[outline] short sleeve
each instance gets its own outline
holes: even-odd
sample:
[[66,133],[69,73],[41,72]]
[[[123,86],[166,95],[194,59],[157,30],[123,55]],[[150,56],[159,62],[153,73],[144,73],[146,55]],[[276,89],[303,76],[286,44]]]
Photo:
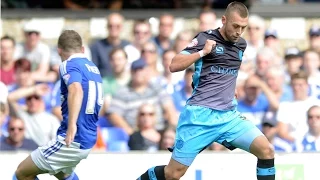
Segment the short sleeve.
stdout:
[[195,37],[187,46],[181,53],[184,54],[191,54],[199,51],[202,50],[206,42],[207,38],[204,32],[200,32],[202,33],[197,34]]
[[48,45],[44,44],[41,46],[41,62],[39,63],[49,63],[50,59],[50,49]]
[[64,61],[60,66],[60,74],[65,84],[68,86],[73,83],[76,82],[82,83],[82,75],[81,71],[77,65],[78,64],[73,63],[69,61]]

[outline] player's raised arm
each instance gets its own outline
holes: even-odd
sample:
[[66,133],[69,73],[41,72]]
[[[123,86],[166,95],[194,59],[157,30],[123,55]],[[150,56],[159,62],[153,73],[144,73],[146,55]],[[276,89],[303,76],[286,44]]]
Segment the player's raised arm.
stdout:
[[199,51],[195,48],[189,50],[196,52],[190,53],[190,51],[183,51],[175,56],[172,61],[170,65],[170,71],[172,72],[176,72],[184,70],[194,63],[195,62],[204,56],[205,56],[211,52],[212,48],[216,46],[216,41],[207,39],[205,41],[204,48]]

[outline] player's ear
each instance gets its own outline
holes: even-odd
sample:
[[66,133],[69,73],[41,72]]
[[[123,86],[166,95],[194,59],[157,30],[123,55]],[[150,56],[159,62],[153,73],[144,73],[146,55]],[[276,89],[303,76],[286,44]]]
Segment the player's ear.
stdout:
[[81,48],[81,52],[84,53],[85,51],[85,49],[83,45]]
[[221,19],[222,24],[225,25],[226,23],[226,16],[224,14]]
[[60,56],[61,56],[62,52],[62,49],[58,48],[57,47],[57,51]]

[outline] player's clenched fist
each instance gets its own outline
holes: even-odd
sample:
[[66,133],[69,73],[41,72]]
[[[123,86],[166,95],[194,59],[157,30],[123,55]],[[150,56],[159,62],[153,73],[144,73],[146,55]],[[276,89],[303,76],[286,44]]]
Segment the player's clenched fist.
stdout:
[[209,54],[212,50],[212,47],[213,49],[216,45],[216,41],[207,39],[205,45],[203,49],[203,54],[205,55]]

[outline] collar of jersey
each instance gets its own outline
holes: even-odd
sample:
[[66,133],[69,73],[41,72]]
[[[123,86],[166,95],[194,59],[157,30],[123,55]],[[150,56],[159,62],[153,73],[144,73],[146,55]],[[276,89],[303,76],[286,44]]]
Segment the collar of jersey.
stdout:
[[74,53],[76,54],[72,54],[67,60],[70,60],[74,58],[87,58],[85,54],[81,53]]

